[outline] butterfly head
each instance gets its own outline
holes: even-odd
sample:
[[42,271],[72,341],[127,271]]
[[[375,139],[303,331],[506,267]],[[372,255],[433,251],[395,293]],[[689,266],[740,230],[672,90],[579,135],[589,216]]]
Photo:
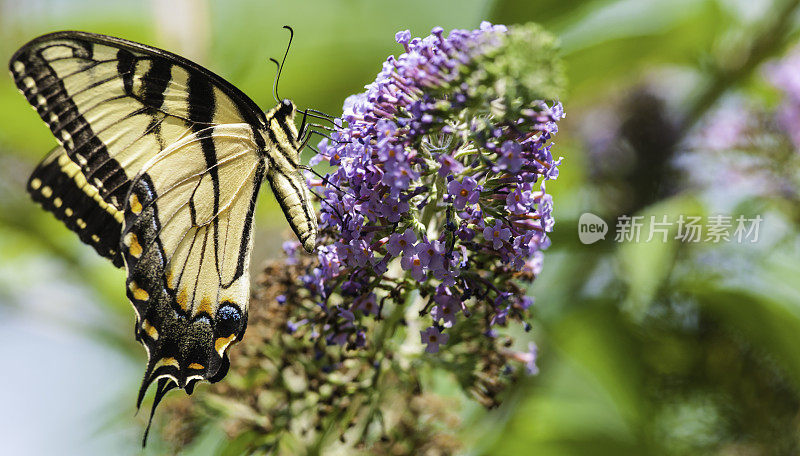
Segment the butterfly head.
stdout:
[[295,166],[299,165],[299,150],[301,145],[299,141],[299,134],[295,122],[295,118],[297,111],[296,105],[290,99],[283,99],[277,106],[272,109],[268,115],[278,125],[272,125],[280,128],[280,131],[284,132],[285,139],[289,142],[283,146],[290,146],[297,157],[292,157]]
[[277,113],[278,115],[286,118],[292,121],[297,111],[295,104],[291,100],[287,99],[283,99],[280,103]]

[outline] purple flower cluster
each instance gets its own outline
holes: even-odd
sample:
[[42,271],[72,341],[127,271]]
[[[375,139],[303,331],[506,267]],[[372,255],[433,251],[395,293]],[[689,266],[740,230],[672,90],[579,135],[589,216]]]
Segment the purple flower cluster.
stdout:
[[327,162],[334,168],[323,180],[310,182],[321,194],[319,265],[303,279],[329,317],[320,332],[328,342],[357,347],[366,344],[363,318],[384,318],[389,308],[402,309],[416,296],[421,303],[420,317],[429,319],[419,337],[431,354],[448,343],[448,332],[471,314],[486,321],[485,335],[493,336],[493,326],[504,326],[510,317],[523,322],[530,302],[517,280],[532,280],[541,270],[542,250],[550,244],[547,235],[553,228],[552,199],[546,192],[545,181],[557,178],[560,161],[551,155],[551,140],[564,113],[560,104],[536,100],[516,100],[514,105],[504,104],[503,84],[491,84],[496,76],[485,69],[490,56],[503,51],[507,27],[483,23],[479,30],[454,30],[445,38],[442,28],[435,27],[429,37],[412,39],[408,31],[397,33],[396,40],[406,51],[398,57],[389,57],[377,77],[364,93],[347,98],[343,115],[329,139],[323,140],[312,163]]

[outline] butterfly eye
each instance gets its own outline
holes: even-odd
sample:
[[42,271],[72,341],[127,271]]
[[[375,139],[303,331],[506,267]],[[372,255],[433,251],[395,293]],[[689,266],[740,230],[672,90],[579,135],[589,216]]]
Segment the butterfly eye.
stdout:
[[282,116],[289,117],[294,115],[295,111],[295,107],[292,101],[288,99],[283,99],[280,104],[279,112]]

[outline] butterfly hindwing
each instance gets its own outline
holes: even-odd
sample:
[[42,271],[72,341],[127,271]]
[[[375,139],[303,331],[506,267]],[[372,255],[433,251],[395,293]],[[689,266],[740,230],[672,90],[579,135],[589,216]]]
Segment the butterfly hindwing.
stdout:
[[51,212],[69,228],[77,233],[82,241],[93,246],[99,254],[112,260],[115,266],[122,267],[123,263],[119,250],[119,243],[124,213],[114,206],[106,203],[92,187],[87,185],[79,166],[70,160],[65,150],[59,146],[44,159],[35,169],[28,181],[27,188],[33,199]]
[[[247,123],[208,127],[173,144],[149,161],[134,180],[126,202],[122,246],[128,277],[128,294],[137,311],[137,336],[148,349],[149,359],[141,393],[157,378],[171,378],[181,389],[198,379],[213,379],[226,364],[225,353],[230,344],[241,339],[245,328],[249,295],[249,256],[252,244],[252,225],[256,194],[266,173],[266,162],[259,154],[255,138],[257,134]],[[238,183],[219,187],[218,181]],[[205,160],[209,152],[214,155],[214,160]]]

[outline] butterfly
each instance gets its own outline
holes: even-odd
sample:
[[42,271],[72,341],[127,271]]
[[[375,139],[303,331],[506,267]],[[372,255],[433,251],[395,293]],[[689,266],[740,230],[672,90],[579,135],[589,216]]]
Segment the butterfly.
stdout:
[[304,119],[299,132],[294,122],[298,109],[286,98],[266,113],[236,87],[205,68],[173,53],[119,38],[69,30],[41,36],[20,47],[8,64],[15,84],[60,143],[34,170],[26,186],[32,198],[113,264],[126,269],[126,292],[136,314],[135,336],[147,352],[148,360],[137,400],[137,409],[152,382],[158,382],[150,421],[161,398],[174,387],[190,393],[199,380],[220,381],[229,370],[228,349],[242,338],[246,330],[249,296],[249,262],[253,241],[253,218],[260,185],[266,178],[290,225],[307,252],[314,249],[318,223],[298,156],[309,131]]

